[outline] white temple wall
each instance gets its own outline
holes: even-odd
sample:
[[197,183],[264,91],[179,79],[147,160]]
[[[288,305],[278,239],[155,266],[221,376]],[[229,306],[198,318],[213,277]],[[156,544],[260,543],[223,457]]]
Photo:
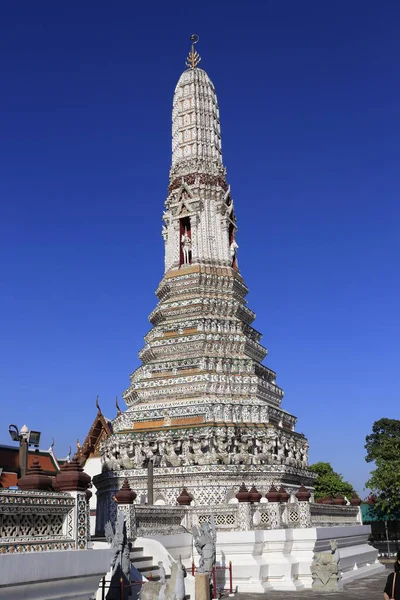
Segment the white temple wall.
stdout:
[[[238,587],[239,592],[263,593],[267,590],[280,590],[284,591],[310,589],[312,584],[311,568],[314,552],[329,551],[329,539],[337,539],[340,556],[339,568],[342,574],[342,579],[344,583],[360,577],[364,577],[384,569],[377,559],[378,551],[367,543],[370,532],[369,526],[356,525],[343,527],[325,527],[301,529],[284,529],[234,532],[217,532],[217,566],[223,565],[228,566],[231,560],[233,567],[233,585]],[[190,570],[193,554],[195,563],[198,564],[198,556],[192,544],[192,537],[189,533],[180,535],[155,536],[174,558],[182,557],[183,564]],[[140,544],[147,538],[140,538]]]

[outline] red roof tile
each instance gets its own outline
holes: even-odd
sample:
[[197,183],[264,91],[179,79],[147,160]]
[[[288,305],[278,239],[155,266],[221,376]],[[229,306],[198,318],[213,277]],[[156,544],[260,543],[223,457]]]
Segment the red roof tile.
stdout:
[[0,477],[0,486],[4,488],[6,488],[17,485],[17,474],[15,473],[8,473],[3,471]]
[[[14,447],[2,446],[0,444],[0,467],[6,472],[18,472],[19,456],[19,450],[18,446]],[[28,454],[28,468],[32,467],[35,456],[37,457],[40,465],[46,473],[50,475],[58,473],[59,468],[51,453],[46,451],[38,451],[38,452],[31,450]]]

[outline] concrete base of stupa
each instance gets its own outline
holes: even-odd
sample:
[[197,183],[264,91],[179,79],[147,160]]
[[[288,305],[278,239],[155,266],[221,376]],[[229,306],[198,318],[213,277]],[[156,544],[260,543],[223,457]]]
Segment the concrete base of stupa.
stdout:
[[[249,489],[254,485],[262,496],[262,502],[266,502],[265,495],[273,484],[277,488],[283,485],[289,496],[289,502],[296,502],[295,495],[301,484],[312,485],[313,479],[309,479],[309,471],[285,465],[194,465],[183,467],[153,467],[153,504],[157,506],[176,507],[178,497],[184,487],[192,497],[192,507],[224,507],[237,501],[235,497],[243,481]],[[97,489],[96,532],[99,536],[103,534],[105,524],[110,518],[113,523],[116,517],[116,504],[114,500],[115,493],[121,488],[126,478],[131,488],[137,493],[136,504],[148,505],[148,469],[129,469],[131,470],[106,471],[95,477],[93,482]]]
[[[193,506],[225,506],[234,500],[243,481],[249,489],[253,484],[264,497],[272,485],[279,488],[283,486],[292,499],[302,484],[312,490],[316,475],[308,470],[307,455],[308,442],[303,435],[271,423],[213,422],[192,423],[194,418],[184,424],[169,422],[162,428],[139,425],[131,430],[116,432],[101,444],[102,473],[92,479],[97,489],[97,508],[96,531],[100,535],[108,518],[114,521],[115,503],[113,498],[126,478],[137,495],[136,503],[176,506],[178,497],[184,487],[191,496]],[[148,463],[152,465],[152,494],[149,499]]]
[[[343,585],[357,578],[366,577],[384,569],[377,559],[378,551],[367,542],[371,531],[369,526],[356,525],[340,527],[315,527],[300,529],[255,530],[235,532],[217,532],[217,567],[227,567],[232,560],[233,588],[237,588],[239,592],[260,593],[273,590],[292,591],[308,589],[312,588],[311,565],[315,552],[329,551],[329,540],[337,539],[340,559],[339,570]],[[134,543],[144,548],[145,553],[151,553],[155,540],[161,543],[165,550],[176,559],[180,556],[187,569],[191,569],[192,559],[197,565],[198,557],[192,543],[192,536],[188,533],[157,536],[151,538],[139,537]],[[217,588],[229,588],[228,570],[217,569]]]

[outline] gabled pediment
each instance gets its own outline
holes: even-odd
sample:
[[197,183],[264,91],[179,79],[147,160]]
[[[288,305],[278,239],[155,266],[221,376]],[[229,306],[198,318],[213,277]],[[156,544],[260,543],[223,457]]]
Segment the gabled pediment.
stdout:
[[192,203],[194,199],[193,194],[189,187],[185,181],[182,177],[182,182],[176,198],[177,205],[174,213],[178,216],[187,212],[192,212],[193,208],[192,207]]
[[80,450],[80,454],[84,462],[91,456],[99,456],[99,450],[101,442],[112,434],[112,429],[111,422],[103,416],[100,410],[99,410]]

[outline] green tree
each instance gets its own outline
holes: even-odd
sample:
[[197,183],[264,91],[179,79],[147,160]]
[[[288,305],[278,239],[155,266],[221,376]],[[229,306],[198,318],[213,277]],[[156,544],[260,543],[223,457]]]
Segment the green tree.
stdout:
[[366,486],[371,489],[376,498],[375,509],[382,517],[393,518],[400,512],[400,420],[383,418],[373,423],[372,433],[366,436],[366,441],[365,448],[367,452],[366,461],[369,462],[375,461],[375,468],[371,473],[370,479],[366,482]]
[[342,475],[334,471],[330,463],[326,462],[319,462],[309,466],[309,469],[318,475],[315,484],[315,499],[317,500],[321,498],[330,497],[332,498],[339,494],[348,497],[349,499],[355,494],[355,490],[351,484],[344,480]]

